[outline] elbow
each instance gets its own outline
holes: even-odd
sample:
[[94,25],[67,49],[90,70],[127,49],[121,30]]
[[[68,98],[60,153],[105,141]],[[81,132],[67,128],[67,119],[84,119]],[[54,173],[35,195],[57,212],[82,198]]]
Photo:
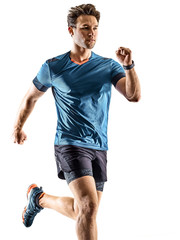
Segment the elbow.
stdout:
[[140,94],[138,95],[132,96],[134,97],[127,100],[130,102],[139,102],[141,98],[141,95]]
[[138,89],[137,89],[132,97],[128,99],[130,102],[139,102],[141,98],[141,92],[140,88]]

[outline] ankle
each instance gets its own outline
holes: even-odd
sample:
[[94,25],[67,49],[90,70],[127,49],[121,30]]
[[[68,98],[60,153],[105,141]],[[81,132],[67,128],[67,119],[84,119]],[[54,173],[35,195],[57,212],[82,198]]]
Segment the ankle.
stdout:
[[42,193],[39,195],[38,195],[36,199],[36,203],[39,207],[44,208],[44,199],[46,194],[44,192]]

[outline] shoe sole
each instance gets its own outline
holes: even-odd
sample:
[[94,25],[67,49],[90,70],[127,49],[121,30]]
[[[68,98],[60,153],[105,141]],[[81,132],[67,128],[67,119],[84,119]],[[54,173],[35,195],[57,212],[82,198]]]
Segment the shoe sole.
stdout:
[[[33,189],[38,186],[36,184],[32,184],[28,187],[27,194],[27,200],[28,198],[28,197],[32,189]],[[26,206],[23,211],[22,215],[23,225],[24,223],[24,215],[26,211],[26,207],[27,208]]]
[[33,188],[37,187],[37,185],[36,184],[32,184],[28,187],[27,194],[27,199],[28,197],[28,196],[30,192]]

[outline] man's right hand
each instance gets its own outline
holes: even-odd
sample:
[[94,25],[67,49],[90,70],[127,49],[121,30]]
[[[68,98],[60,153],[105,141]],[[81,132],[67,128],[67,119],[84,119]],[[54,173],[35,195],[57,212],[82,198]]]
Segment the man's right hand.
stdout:
[[23,142],[27,139],[27,135],[23,132],[25,131],[20,130],[22,131],[19,131],[15,130],[12,135],[14,142],[15,143],[17,143],[21,145],[25,143]]

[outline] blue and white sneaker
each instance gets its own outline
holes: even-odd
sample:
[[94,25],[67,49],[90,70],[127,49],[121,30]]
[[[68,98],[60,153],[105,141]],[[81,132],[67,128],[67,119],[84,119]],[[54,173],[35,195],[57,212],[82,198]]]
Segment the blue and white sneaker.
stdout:
[[30,185],[27,191],[27,196],[28,202],[26,207],[25,207],[22,215],[23,223],[26,227],[30,227],[32,224],[36,215],[43,209],[38,203],[40,198],[45,194],[42,189],[42,187],[38,188],[36,184],[31,184],[33,185]]

